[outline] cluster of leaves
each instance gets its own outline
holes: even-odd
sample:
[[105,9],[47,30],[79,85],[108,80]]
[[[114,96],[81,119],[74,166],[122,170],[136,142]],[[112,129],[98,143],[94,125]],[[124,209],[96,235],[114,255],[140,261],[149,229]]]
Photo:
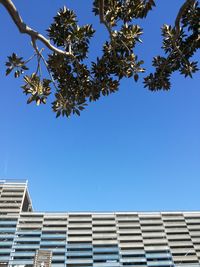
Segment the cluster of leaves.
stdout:
[[50,95],[51,91],[50,85],[51,81],[52,80],[44,79],[41,82],[39,75],[38,77],[36,73],[34,73],[30,76],[25,76],[24,79],[25,85],[22,86],[23,91],[26,95],[30,95],[27,101],[28,104],[34,101],[35,101],[37,105],[40,105],[41,103],[46,104],[46,100],[49,95]]
[[28,70],[28,66],[27,68],[26,64],[25,60],[24,62],[22,57],[18,57],[14,52],[11,56],[8,56],[8,61],[6,63],[7,68],[6,71],[6,75],[8,75],[14,70],[15,70],[14,73],[14,77],[17,78],[27,70]]
[[200,14],[200,9],[198,5],[198,1],[193,1],[183,13],[180,22],[180,29],[171,26],[165,25],[162,27],[163,45],[162,47],[166,55],[165,57],[160,56],[154,57],[152,65],[155,67],[155,72],[147,76],[144,80],[145,87],[148,87],[151,91],[158,90],[169,90],[171,86],[170,79],[173,72],[178,71],[186,77],[192,77],[192,74],[198,71],[198,62],[190,60],[200,46],[200,41],[199,34],[200,26],[199,22]]
[[[50,39],[57,47],[61,47],[64,50],[71,53],[68,57],[57,53],[50,54],[47,61],[48,70],[52,77],[55,87],[55,99],[52,105],[53,111],[56,112],[56,116],[69,116],[72,114],[80,115],[80,111],[84,109],[88,101],[95,101],[101,97],[117,91],[120,84],[120,80],[124,77],[134,77],[136,82],[138,79],[138,73],[145,71],[141,66],[144,62],[138,58],[133,51],[137,42],[140,42],[140,37],[142,33],[142,29],[137,25],[133,25],[131,22],[133,18],[144,18],[151,9],[155,5],[153,0],[146,1],[142,0],[129,1],[113,0],[105,0],[104,15],[105,13],[105,25],[109,31],[110,35],[110,40],[106,41],[103,47],[102,56],[97,58],[96,62],[91,62],[91,68],[83,62],[87,57],[89,49],[89,42],[95,32],[91,25],[79,26],[77,23],[77,18],[74,12],[65,7],[58,12],[48,30],[48,35]],[[29,95],[28,103],[35,101],[37,105],[45,102],[51,91],[50,88],[50,80],[42,79],[38,73],[41,56],[38,55],[38,67],[36,72],[29,76],[24,77],[25,85],[22,86],[24,93]],[[17,63],[12,59],[10,65],[16,67],[21,67],[20,71],[24,69],[24,63],[21,58],[17,58]],[[99,0],[95,0],[93,12],[99,16]]]
[[[75,14],[71,11],[65,8],[59,11],[48,31],[50,39],[58,46],[60,46],[73,53],[73,57],[66,57],[56,54],[49,55],[48,64],[50,70],[58,86],[53,104],[53,109],[57,114],[57,116],[64,115],[68,116],[72,113],[79,115],[81,110],[83,110],[87,104],[87,101],[96,101],[102,95],[108,95],[118,90],[120,81],[124,77],[129,77],[133,76],[136,81],[138,80],[138,73],[145,71],[141,66],[144,61],[138,61],[136,56],[133,52],[136,43],[140,41],[139,37],[142,33],[141,28],[137,25],[133,25],[130,23],[133,18],[143,18],[155,3],[152,1],[135,1],[134,6],[132,1],[105,1],[105,23],[109,26],[110,40],[105,43],[103,47],[103,53],[101,58],[97,58],[96,62],[92,62],[90,70],[82,61],[87,57],[89,42],[94,32],[90,24],[79,28]],[[99,15],[99,1],[94,1],[94,10],[95,15]],[[127,10],[131,10],[129,15],[129,19],[123,15]]]
[[[145,18],[150,10],[155,6],[155,4],[154,0],[105,0],[104,3],[104,12],[106,21],[112,26],[117,26],[117,22],[122,21],[123,23],[130,22],[134,19],[143,18]],[[93,4],[94,6],[93,11],[96,15],[100,15],[101,10],[100,9],[100,2],[99,0],[95,0]]]
[[86,105],[87,92],[90,86],[90,73],[85,64],[79,62],[76,58],[70,60],[70,59],[62,55],[52,54],[54,55],[49,55],[48,63],[50,70],[52,73],[53,77],[56,81],[58,87],[55,94],[55,100],[52,104],[53,111],[57,112],[57,116],[63,115],[64,116],[68,116],[72,113],[79,115],[81,110],[83,110]]
[[58,12],[56,17],[54,17],[54,23],[52,23],[48,31],[50,39],[58,46],[60,46],[67,51],[71,52],[74,56],[68,57],[54,53],[54,54],[49,55],[48,61],[48,65],[53,77],[57,84],[57,89],[55,95],[55,100],[52,104],[53,111],[58,115],[68,116],[72,113],[79,115],[81,110],[83,110],[86,105],[86,97],[88,97],[91,86],[90,72],[85,64],[83,64],[83,60],[86,59],[89,47],[89,42],[93,35],[94,31],[91,25],[87,25],[80,27],[77,23],[76,16],[74,12],[64,8]]
[[64,8],[60,10],[54,18],[54,22],[52,23],[47,31],[50,38],[54,43],[56,45],[59,47],[63,47],[66,51],[69,51],[73,53],[73,54],[77,59],[77,60],[81,61],[86,58],[88,52],[89,46],[89,41],[90,39],[93,35],[95,31],[92,29],[92,25],[86,25],[81,27],[77,24],[77,20],[76,16],[74,12],[64,7]]
[[[67,56],[59,53],[53,53],[49,55],[47,62],[35,46],[38,63],[36,71],[30,75],[24,77],[24,84],[22,87],[24,93],[29,96],[27,103],[36,102],[37,105],[41,104],[45,104],[47,99],[51,92],[50,86],[54,84],[55,90],[55,99],[52,104],[52,108],[58,118],[60,115],[69,117],[72,114],[80,115],[80,113],[87,105],[89,101],[97,101],[101,96],[105,96],[115,92],[119,89],[121,79],[133,77],[137,83],[140,73],[144,73],[143,60],[139,60],[137,55],[134,52],[135,46],[141,41],[142,29],[137,24],[133,24],[133,20],[145,18],[150,10],[155,6],[154,0],[94,0],[93,7],[94,14],[100,17],[100,21],[106,28],[109,34],[109,38],[103,46],[101,57],[97,57],[96,61],[92,62],[90,66],[84,62],[87,58],[90,41],[95,32],[91,25],[79,26],[77,20],[75,13],[65,7],[58,12],[48,30],[48,36],[55,46],[60,48],[65,51],[69,52]],[[153,65],[156,71],[144,78],[144,85],[151,90],[158,90],[162,89],[167,90],[170,88],[170,77],[173,72],[179,70],[181,74],[192,77],[192,74],[198,70],[197,63],[190,60],[196,50],[200,47],[199,42],[199,22],[200,10],[198,6],[198,1],[194,0],[182,14],[180,22],[180,31],[175,27],[164,25],[162,29],[163,41],[163,48],[167,56],[158,56],[153,59]],[[20,57],[14,54],[8,58],[6,74],[10,74],[15,69],[15,77],[18,77],[27,70],[26,64],[29,60],[25,61]],[[40,67],[40,61],[43,61],[50,75],[51,80],[41,77]]]
[[112,32],[110,42],[106,42],[103,48],[103,54],[102,59],[98,61],[96,65],[100,64],[100,65],[104,64],[104,68],[108,69],[108,75],[113,75],[118,78],[118,81],[124,77],[130,78],[134,75],[135,80],[138,81],[138,72],[144,72],[144,69],[140,66],[145,62],[136,60],[138,57],[134,54],[133,50],[137,42],[141,42],[139,38],[142,33],[141,28],[137,25],[128,25],[126,22],[119,31],[116,30]]

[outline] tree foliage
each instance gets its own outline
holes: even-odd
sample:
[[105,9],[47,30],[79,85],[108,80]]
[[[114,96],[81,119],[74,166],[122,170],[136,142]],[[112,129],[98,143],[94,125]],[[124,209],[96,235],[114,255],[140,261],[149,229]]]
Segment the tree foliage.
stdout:
[[[15,8],[11,0],[0,0],[0,3],[6,7],[21,32],[29,34],[31,37],[34,50],[34,55],[29,59],[25,60],[14,53],[8,57],[6,76],[14,71],[14,77],[17,78],[24,74],[23,79],[24,83],[22,86],[23,91],[28,97],[27,103],[36,102],[37,105],[45,104],[49,95],[54,92],[55,98],[52,104],[52,108],[58,118],[60,115],[69,117],[72,114],[80,115],[80,112],[87,106],[89,102],[98,100],[101,96],[105,96],[115,92],[119,89],[121,79],[133,77],[137,83],[139,75],[145,71],[143,66],[144,62],[134,51],[136,46],[140,40],[143,30],[137,23],[137,19],[145,19],[148,14],[155,6],[154,0],[94,0],[93,5],[93,12],[95,16],[99,16],[101,22],[106,28],[109,34],[109,38],[103,45],[101,57],[97,57],[90,65],[85,63],[89,52],[90,39],[94,36],[95,31],[91,25],[79,26],[76,15],[73,11],[65,7],[59,10],[47,31],[47,34],[53,46],[43,36],[39,36],[31,28],[21,28],[22,19],[15,14],[11,7]],[[177,15],[174,26],[166,25],[162,26],[162,31],[164,56],[159,55],[153,58],[152,64],[155,68],[155,72],[150,74],[144,78],[144,86],[153,91],[158,90],[169,90],[171,86],[170,79],[173,72],[178,71],[186,77],[191,77],[198,69],[198,63],[191,59],[200,46],[199,29],[200,8],[197,0],[186,0]],[[42,54],[43,49],[39,51],[36,43],[37,39],[41,41],[50,48],[51,52],[46,59]],[[37,66],[35,71],[28,75],[23,73],[29,70],[27,65],[35,56],[37,59]],[[43,62],[49,73],[49,77],[43,77],[41,74],[41,62]],[[9,2],[13,5],[9,7]]]

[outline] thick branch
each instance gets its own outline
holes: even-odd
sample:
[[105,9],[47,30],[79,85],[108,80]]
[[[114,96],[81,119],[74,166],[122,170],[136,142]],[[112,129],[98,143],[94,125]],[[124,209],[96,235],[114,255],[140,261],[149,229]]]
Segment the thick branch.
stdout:
[[0,0],[0,4],[2,4],[6,9],[14,22],[21,33],[26,34],[30,36],[32,40],[39,40],[48,48],[54,52],[58,54],[66,55],[67,56],[71,55],[71,53],[64,51],[52,45],[48,39],[47,39],[41,34],[31,28],[24,23],[15,6],[11,0]]
[[178,36],[180,32],[180,23],[182,16],[186,10],[191,4],[195,3],[195,0],[186,0],[185,3],[180,7],[182,8],[180,8],[175,21],[175,26],[177,33]]
[[112,31],[111,27],[107,21],[106,20],[104,14],[104,0],[99,0],[99,13],[100,23],[104,24],[109,33],[111,40],[112,38]]
[[99,11],[100,23],[104,23],[104,19],[105,21],[104,16],[104,0],[99,0]]

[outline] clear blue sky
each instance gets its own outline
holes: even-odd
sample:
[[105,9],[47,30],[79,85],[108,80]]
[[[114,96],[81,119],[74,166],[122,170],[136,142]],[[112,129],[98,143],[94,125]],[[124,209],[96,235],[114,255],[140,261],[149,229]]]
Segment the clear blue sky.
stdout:
[[[5,178],[27,178],[35,210],[70,211],[79,211],[146,210],[199,210],[200,197],[200,74],[196,74],[193,79],[185,79],[177,74],[173,76],[171,91],[153,93],[143,88],[142,82],[135,84],[132,79],[123,81],[119,92],[92,104],[78,117],[56,119],[51,110],[50,105],[42,107],[26,104],[26,98],[22,93],[20,86],[22,82],[11,77],[5,77],[5,69],[4,64],[6,57],[14,51],[20,55],[30,56],[32,52],[29,38],[19,34],[5,10],[0,5],[0,34],[1,38],[0,69],[0,177]],[[103,26],[99,26],[98,21],[91,12],[92,0],[56,0],[52,1],[46,0],[38,1],[16,0],[15,3],[18,7],[25,21],[33,27],[44,33],[59,7],[65,5],[76,10],[81,23],[93,23],[98,36],[93,39],[90,57],[96,57],[101,51],[101,46],[107,36]],[[150,66],[152,56],[159,54],[161,45],[160,28],[163,23],[173,23],[175,15],[183,0],[175,0],[172,5],[167,1],[157,1],[157,9],[150,13],[148,18],[144,24],[145,32],[143,38],[144,44],[137,49],[142,57],[146,62],[146,67]]]

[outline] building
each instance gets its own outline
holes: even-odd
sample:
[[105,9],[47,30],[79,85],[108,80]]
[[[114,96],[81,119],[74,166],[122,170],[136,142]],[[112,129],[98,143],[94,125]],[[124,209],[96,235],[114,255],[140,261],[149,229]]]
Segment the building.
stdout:
[[[30,197],[28,191],[26,181],[8,181],[0,180],[0,266],[16,266],[20,267],[27,266],[36,266],[34,259],[39,258],[38,253],[42,252],[51,255],[51,266],[56,267],[118,267],[118,266],[137,267],[145,266],[152,267],[200,267],[200,212],[117,212],[95,213],[88,212],[78,213],[49,213],[33,211]],[[40,266],[47,266],[45,263],[40,261]]]

